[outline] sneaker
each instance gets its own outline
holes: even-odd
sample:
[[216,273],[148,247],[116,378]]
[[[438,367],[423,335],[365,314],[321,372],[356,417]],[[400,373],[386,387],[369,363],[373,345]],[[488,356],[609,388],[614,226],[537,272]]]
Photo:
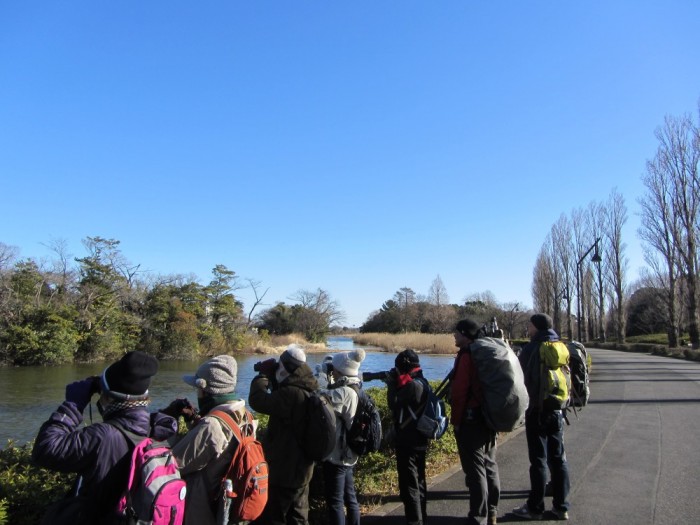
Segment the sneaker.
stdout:
[[541,520],[543,516],[542,514],[531,511],[526,501],[521,507],[514,508],[512,512],[515,516],[523,519],[530,520]]
[[561,510],[554,508],[552,508],[550,512],[555,516],[555,519],[560,520],[568,520],[569,518],[568,511],[566,510]]

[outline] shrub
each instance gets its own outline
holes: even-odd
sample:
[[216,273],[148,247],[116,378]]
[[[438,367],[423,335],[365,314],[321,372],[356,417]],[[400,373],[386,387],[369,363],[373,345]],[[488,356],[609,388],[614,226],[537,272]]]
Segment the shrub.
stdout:
[[[32,442],[19,447],[15,446],[13,442],[9,441],[5,449],[0,450],[0,500],[5,500],[6,516],[7,522],[16,525],[32,525],[38,523],[43,515],[47,505],[59,499],[68,492],[76,476],[51,471],[35,466],[31,460],[31,454]],[[3,509],[0,505],[0,521],[2,518]]]

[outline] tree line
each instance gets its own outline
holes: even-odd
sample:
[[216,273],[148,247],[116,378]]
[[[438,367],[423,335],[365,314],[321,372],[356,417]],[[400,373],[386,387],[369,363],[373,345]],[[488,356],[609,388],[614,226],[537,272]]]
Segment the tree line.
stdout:
[[439,275],[433,281],[426,295],[418,294],[410,287],[402,287],[377,310],[371,313],[366,322],[359,328],[362,333],[376,332],[395,333],[419,332],[424,333],[448,333],[453,331],[458,320],[467,317],[474,319],[485,324],[495,317],[507,338],[525,337],[528,311],[520,302],[499,303],[491,291],[472,294],[466,297],[461,304],[450,303],[449,296],[442,280]]
[[628,265],[621,229],[628,219],[624,197],[614,189],[605,202],[592,202],[585,208],[574,209],[568,216],[563,214],[550,230],[541,248],[533,271],[532,292],[534,308],[552,315],[557,330],[581,341],[611,339],[623,344],[628,336],[649,333],[666,332],[670,347],[679,347],[689,341],[693,349],[700,349],[700,335],[698,329],[698,234],[700,230],[700,121],[688,114],[678,117],[668,116],[655,133],[658,143],[656,155],[646,163],[646,169],[642,176],[645,192],[639,199],[641,225],[638,230],[646,264],[637,283],[630,284],[627,277]]
[[[76,361],[92,361],[116,358],[128,350],[139,349],[163,359],[187,359],[247,349],[267,340],[270,334],[300,333],[312,340],[323,338],[329,332],[331,324],[341,321],[343,317],[338,305],[325,290],[307,291],[301,290],[290,298],[295,304],[280,303],[257,314],[267,292],[255,279],[241,279],[223,264],[215,265],[208,284],[201,284],[192,276],[149,276],[124,256],[118,240],[88,236],[83,242],[87,254],[74,259],[67,252],[65,241],[53,241],[48,245],[54,257],[48,262],[19,258],[16,248],[0,242],[0,363],[14,365],[58,364]],[[250,289],[255,298],[247,309],[236,293],[244,287]],[[284,323],[274,323],[278,317],[284,319]]]

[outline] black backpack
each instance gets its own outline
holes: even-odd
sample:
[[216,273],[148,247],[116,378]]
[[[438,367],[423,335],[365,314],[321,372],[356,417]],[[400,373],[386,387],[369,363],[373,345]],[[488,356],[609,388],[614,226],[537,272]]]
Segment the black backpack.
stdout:
[[569,366],[571,374],[571,384],[572,388],[571,403],[574,407],[582,407],[587,405],[590,395],[589,376],[587,352],[583,344],[576,341],[571,341],[568,345],[570,356]]
[[336,434],[336,422],[335,413],[330,401],[326,396],[315,391],[304,393],[308,396],[305,403],[304,425],[299,443],[305,456],[315,461],[323,461],[330,456],[335,446]]
[[358,406],[351,426],[346,435],[346,441],[351,450],[359,455],[363,455],[372,452],[378,451],[381,445],[382,437],[381,415],[371,397],[357,385],[348,385],[358,394]]

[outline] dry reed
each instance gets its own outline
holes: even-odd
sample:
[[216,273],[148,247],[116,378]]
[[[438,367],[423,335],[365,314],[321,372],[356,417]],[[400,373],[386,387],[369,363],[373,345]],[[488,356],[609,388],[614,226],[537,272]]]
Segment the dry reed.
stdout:
[[449,334],[400,333],[399,334],[379,333],[363,333],[361,334],[352,334],[353,341],[357,344],[376,346],[392,352],[399,352],[406,348],[411,348],[417,351],[425,353],[446,354],[453,354],[457,352],[453,335]]

